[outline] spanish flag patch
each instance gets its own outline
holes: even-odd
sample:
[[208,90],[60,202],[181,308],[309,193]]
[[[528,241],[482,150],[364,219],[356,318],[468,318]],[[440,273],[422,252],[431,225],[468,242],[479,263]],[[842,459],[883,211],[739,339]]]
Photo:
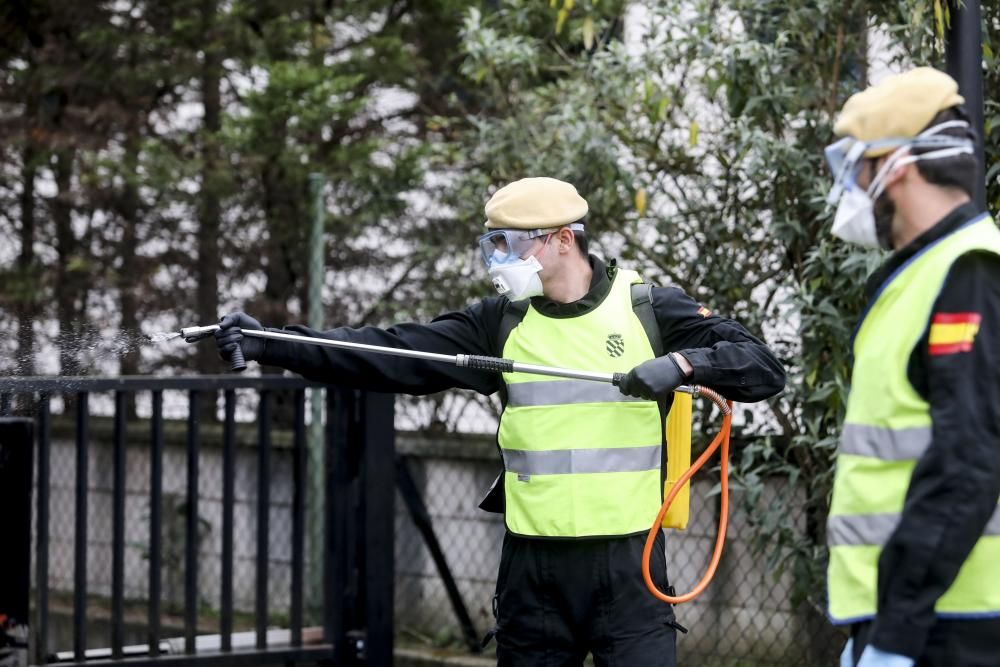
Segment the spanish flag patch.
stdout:
[[979,330],[981,319],[980,313],[967,312],[963,313],[938,313],[933,316],[929,334],[929,354],[936,356],[967,352],[972,349],[974,339]]
[[700,306],[697,312],[700,315],[704,318],[706,318],[711,315],[711,310],[710,310],[704,306]]

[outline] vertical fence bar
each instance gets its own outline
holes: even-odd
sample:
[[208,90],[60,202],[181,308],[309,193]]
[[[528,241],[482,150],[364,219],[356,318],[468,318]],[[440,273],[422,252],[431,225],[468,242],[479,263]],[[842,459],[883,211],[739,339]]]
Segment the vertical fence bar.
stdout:
[[268,618],[268,574],[269,540],[270,484],[270,444],[271,428],[270,395],[269,390],[261,390],[259,399],[258,416],[258,491],[257,514],[256,590],[256,605],[255,610],[256,632],[256,647],[261,650],[267,647],[266,631]]
[[306,498],[308,560],[312,564],[307,571],[307,577],[305,603],[311,618],[320,618],[322,612],[324,584],[324,570],[320,566],[324,557],[324,541],[328,526],[325,522],[326,515],[324,501],[326,495],[324,454],[326,450],[324,417],[323,415],[326,389],[315,388],[308,390],[311,419],[307,432],[307,463],[306,467],[308,474]]
[[364,395],[363,440],[361,447],[364,475],[364,571],[366,646],[366,661],[372,665],[391,665],[393,657],[394,531],[395,510],[394,419],[394,395],[369,392]]
[[197,631],[198,533],[198,468],[200,437],[199,428],[200,391],[192,389],[189,394],[189,403],[187,449],[187,489],[186,514],[185,588],[185,607],[184,618],[185,640],[185,653],[193,655],[196,651],[195,641]]
[[124,630],[124,560],[125,506],[126,427],[127,407],[125,391],[116,391],[115,396],[115,407],[113,441],[113,492],[112,525],[112,573],[111,602],[111,645],[112,659],[119,659],[123,658]]
[[162,562],[161,552],[162,546],[162,486],[163,464],[163,395],[161,390],[153,390],[152,395],[150,469],[150,525],[149,542],[150,546],[148,580],[149,601],[147,642],[150,656],[159,655],[161,578]]
[[5,392],[0,394],[0,416],[9,416],[12,411],[12,394]]
[[88,489],[89,398],[88,392],[79,392],[77,396],[76,443],[75,535],[74,540],[74,635],[73,642],[74,660],[81,661],[85,660],[87,622],[85,617],[87,598],[87,535]]
[[357,476],[357,462],[351,460],[350,438],[353,430],[355,402],[355,392],[338,388],[327,390],[327,419],[325,460],[326,476],[325,502],[327,531],[325,541],[324,574],[325,578],[324,621],[324,632],[326,640],[334,645],[334,665],[351,664],[356,656],[354,649],[349,645],[348,632],[354,625],[356,592],[351,586],[354,557],[354,550],[351,534],[355,504],[351,487]]
[[44,663],[48,650],[48,584],[49,560],[49,507],[50,485],[50,438],[51,432],[50,409],[50,396],[44,393],[39,396],[37,417],[38,421],[37,505],[36,536],[36,599],[37,615],[35,637],[35,663],[40,664]]
[[344,587],[343,577],[339,576],[338,563],[335,558],[341,535],[343,531],[335,499],[338,493],[338,473],[342,472],[342,467],[337,465],[336,456],[336,446],[338,439],[339,403],[340,389],[331,389],[326,392],[327,405],[324,444],[325,449],[324,462],[324,491],[323,500],[325,532],[323,540],[323,556],[321,560],[323,575],[323,616],[324,642],[335,644],[335,660],[343,633],[343,620],[338,601]]
[[223,464],[222,550],[221,561],[221,571],[220,630],[222,651],[232,651],[233,609],[233,529],[235,494],[234,489],[235,481],[235,390],[225,390],[224,398]]
[[293,471],[292,536],[291,598],[291,646],[301,646],[302,640],[303,594],[304,552],[305,543],[306,467],[305,390],[295,390],[294,395],[294,430],[292,459]]

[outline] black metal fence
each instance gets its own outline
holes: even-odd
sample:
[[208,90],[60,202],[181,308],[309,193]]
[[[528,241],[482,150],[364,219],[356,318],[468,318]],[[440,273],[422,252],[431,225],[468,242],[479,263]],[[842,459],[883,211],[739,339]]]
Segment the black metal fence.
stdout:
[[[305,456],[307,382],[289,378],[240,378],[231,376],[192,378],[62,379],[0,379],[0,412],[30,414],[36,430],[33,656],[33,660],[157,662],[192,659],[223,663],[335,660],[336,664],[389,664],[393,647],[418,645],[447,653],[479,653],[478,639],[493,622],[490,605],[504,528],[500,516],[483,514],[475,505],[499,468],[492,435],[393,432],[393,397],[334,389],[327,392],[320,499],[305,478],[319,471]],[[781,667],[834,664],[844,638],[825,621],[815,598],[795,594],[795,572],[756,548],[756,522],[774,499],[797,493],[780,479],[769,483],[752,520],[739,491],[734,492],[727,551],[715,580],[703,597],[677,609],[678,620],[692,631],[677,640],[680,660],[713,667]],[[713,475],[699,479],[692,492],[694,512],[689,530],[667,537],[670,574],[679,590],[689,589],[707,564],[717,525]],[[322,533],[315,536],[302,517],[318,499],[323,512]],[[124,418],[140,398],[142,420]],[[141,560],[135,542],[143,540]],[[200,535],[211,522],[211,536]]]
[[[316,628],[305,627],[306,504],[307,472],[305,391],[313,385],[297,378],[205,376],[189,378],[40,378],[0,379],[0,414],[30,414],[36,426],[34,609],[30,630],[33,662],[155,664],[196,659],[203,664],[243,664],[333,660],[338,664],[391,665],[393,645],[394,495],[393,396],[338,389],[328,390],[323,443],[325,466],[321,547],[322,593]],[[73,438],[75,462],[73,488],[72,646],[52,642],[50,610],[52,402],[56,397],[74,414]],[[183,543],[183,645],[165,640],[161,623],[165,542],[164,537],[164,391],[186,393],[188,406],[184,449],[186,458]],[[113,397],[111,455],[110,615],[105,649],[88,648],[88,627],[94,602],[88,594],[88,568],[99,564],[87,538],[96,515],[88,507],[94,488],[88,474],[93,468],[91,396],[110,393]],[[237,390],[256,391],[256,488],[253,631],[236,632],[234,621],[234,508],[236,501]],[[134,397],[149,394],[148,436],[148,538],[145,601],[145,644],[126,644],[126,616],[134,613],[134,600],[126,600],[126,489],[130,438],[136,437],[137,422],[126,419]],[[217,635],[206,637],[198,616],[205,601],[198,587],[202,555],[199,550],[199,465],[206,415],[210,418],[222,392],[221,446],[221,546],[217,609]],[[290,568],[286,628],[269,630],[269,600],[276,591],[269,580],[272,525],[273,405],[279,396],[291,403],[291,455]]]

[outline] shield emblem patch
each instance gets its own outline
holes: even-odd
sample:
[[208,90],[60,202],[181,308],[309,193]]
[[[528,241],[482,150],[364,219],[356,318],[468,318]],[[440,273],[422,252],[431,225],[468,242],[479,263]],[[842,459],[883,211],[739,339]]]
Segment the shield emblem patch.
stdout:
[[607,339],[606,344],[606,349],[610,357],[619,357],[623,354],[625,345],[621,334],[610,334]]

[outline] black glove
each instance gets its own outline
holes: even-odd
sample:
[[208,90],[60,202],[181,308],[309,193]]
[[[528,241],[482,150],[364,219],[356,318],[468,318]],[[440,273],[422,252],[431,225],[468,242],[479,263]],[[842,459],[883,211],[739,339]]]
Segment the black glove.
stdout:
[[627,373],[619,385],[620,391],[626,395],[649,400],[658,400],[674,390],[683,383],[685,376],[672,354],[669,354],[644,362]]
[[252,330],[263,330],[263,326],[255,319],[242,312],[235,312],[224,316],[220,322],[220,328],[214,332],[218,351],[222,360],[231,361],[232,356],[238,346],[242,348],[245,361],[258,360],[263,356],[266,343],[265,339],[243,335],[243,329]]

